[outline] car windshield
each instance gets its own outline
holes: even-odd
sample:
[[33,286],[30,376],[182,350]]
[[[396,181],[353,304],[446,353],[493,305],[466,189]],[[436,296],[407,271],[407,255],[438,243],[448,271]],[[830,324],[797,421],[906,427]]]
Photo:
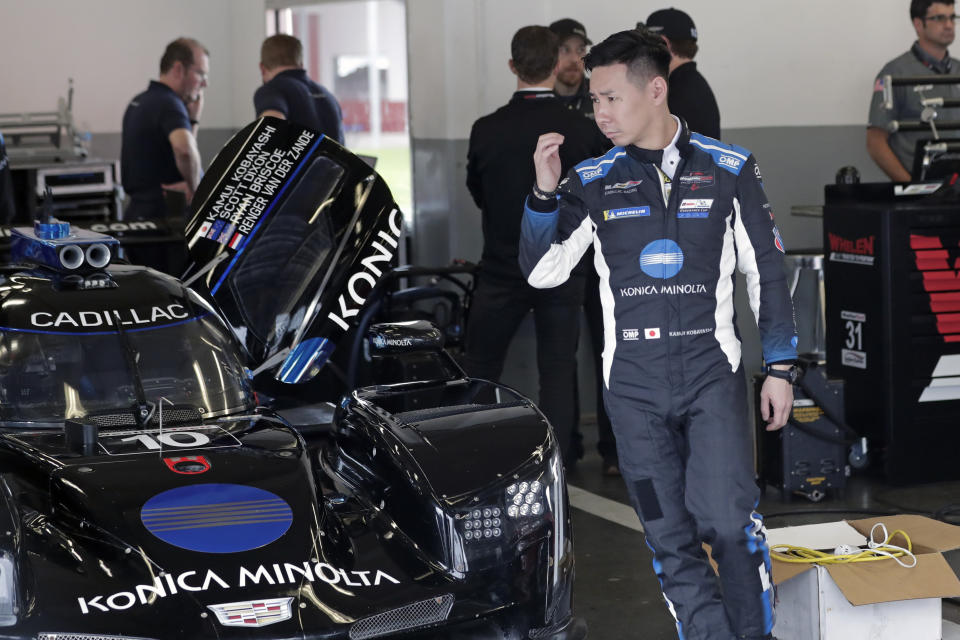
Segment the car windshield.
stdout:
[[208,416],[219,415],[253,406],[253,393],[234,344],[214,316],[210,314],[163,326],[130,329],[122,332],[79,333],[13,330],[0,330],[0,426],[44,426],[37,423],[61,423],[66,419],[113,412],[130,413],[138,405],[138,377],[146,402],[159,403],[161,398],[174,404],[195,406]]

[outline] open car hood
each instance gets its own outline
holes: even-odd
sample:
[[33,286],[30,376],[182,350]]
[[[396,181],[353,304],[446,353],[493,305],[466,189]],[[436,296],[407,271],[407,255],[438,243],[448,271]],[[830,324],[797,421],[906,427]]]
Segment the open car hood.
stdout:
[[253,366],[270,371],[282,382],[306,382],[317,373],[355,322],[371,290],[389,269],[398,251],[403,219],[384,180],[357,156],[320,134],[280,119],[262,118],[241,130],[227,143],[209,167],[193,199],[195,210],[185,230],[191,260],[183,279],[187,284],[213,298],[250,357]]

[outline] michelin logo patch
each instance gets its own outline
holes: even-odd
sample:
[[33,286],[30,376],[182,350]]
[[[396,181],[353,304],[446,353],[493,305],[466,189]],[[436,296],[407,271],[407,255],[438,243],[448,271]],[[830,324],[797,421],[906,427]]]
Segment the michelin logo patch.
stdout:
[[650,206],[642,206],[640,207],[635,207],[604,210],[603,214],[605,221],[620,220],[618,219],[641,217],[650,217]]
[[679,205],[677,218],[708,218],[713,199],[683,199]]

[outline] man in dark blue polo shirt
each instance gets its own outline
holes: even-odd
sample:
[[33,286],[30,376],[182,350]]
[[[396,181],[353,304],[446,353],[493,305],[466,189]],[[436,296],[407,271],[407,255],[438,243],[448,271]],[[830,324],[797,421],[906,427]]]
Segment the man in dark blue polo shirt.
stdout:
[[303,50],[301,42],[293,36],[279,34],[267,38],[262,44],[260,68],[263,84],[254,94],[255,111],[258,117],[271,116],[289,120],[304,127],[317,131],[343,144],[344,138],[341,106],[332,94],[307,76],[306,70],[302,68]]
[[124,213],[126,219],[152,219],[164,217],[167,212],[164,191],[182,192],[188,204],[201,179],[201,161],[196,140],[209,70],[209,53],[197,40],[182,37],[170,43],[161,58],[159,80],[150,82],[147,90],[133,98],[127,107],[123,119],[121,161],[122,184],[131,199]]

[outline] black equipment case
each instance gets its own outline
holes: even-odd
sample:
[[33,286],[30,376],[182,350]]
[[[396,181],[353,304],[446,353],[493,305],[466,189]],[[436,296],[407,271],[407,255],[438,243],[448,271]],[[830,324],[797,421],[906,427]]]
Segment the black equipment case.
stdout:
[[889,481],[900,484],[960,478],[960,232],[960,203],[954,194],[931,193],[938,185],[859,184],[827,186],[823,219],[827,326],[827,374],[845,379],[846,422],[883,451],[883,469]]

